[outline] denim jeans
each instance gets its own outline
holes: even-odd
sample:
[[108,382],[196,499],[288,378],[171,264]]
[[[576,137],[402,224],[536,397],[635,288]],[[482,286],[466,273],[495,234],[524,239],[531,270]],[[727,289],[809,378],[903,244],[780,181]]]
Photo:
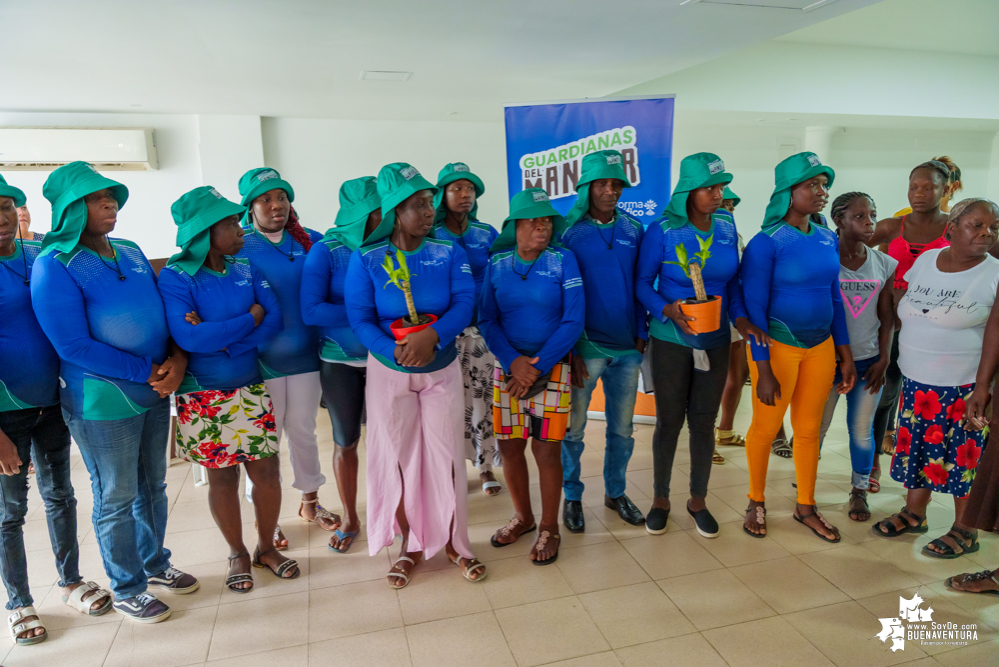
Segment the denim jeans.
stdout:
[[119,420],[88,420],[64,414],[70,430],[79,447],[91,477],[94,501],[93,522],[104,566],[116,599],[130,598],[146,592],[148,577],[161,573],[170,567],[170,552],[163,546],[168,510],[165,479],[171,398],[164,398],[143,414]]
[[[857,381],[853,389],[846,395],[847,407],[847,420],[852,473],[852,485],[858,489],[867,489],[873,463],[875,442],[874,433],[875,414],[878,408],[883,389],[872,395],[867,390],[863,376],[869,367],[878,361],[878,356],[856,362]],[[839,396],[834,383],[825,406],[820,432],[820,446],[832,421]],[[841,381],[841,376],[837,368],[835,383]]]
[[28,492],[27,475],[29,457],[34,462],[38,487],[45,506],[48,529],[61,588],[81,581],[78,567],[79,553],[77,530],[76,502],[70,476],[70,437],[60,409],[60,405],[0,412],[0,429],[15,445],[22,464],[18,473],[12,476],[0,475],[0,504],[4,513],[0,530],[0,572],[10,600],[5,607],[9,610],[32,605],[33,600],[30,594],[22,528],[25,522]]
[[571,407],[570,428],[562,444],[563,484],[566,500],[581,501],[584,486],[580,479],[580,460],[584,447],[583,440],[589,404],[598,379],[602,379],[605,402],[606,430],[606,446],[603,472],[606,496],[617,498],[625,494],[627,468],[634,447],[633,430],[633,419],[642,355],[636,353],[610,358],[584,359],[589,376],[582,389],[573,386],[571,392]]

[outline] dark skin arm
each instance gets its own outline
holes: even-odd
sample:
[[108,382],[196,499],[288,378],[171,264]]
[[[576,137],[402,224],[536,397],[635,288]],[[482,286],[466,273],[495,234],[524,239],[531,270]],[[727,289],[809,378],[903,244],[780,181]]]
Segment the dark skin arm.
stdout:
[[999,366],[999,308],[993,308],[987,321],[983,339],[982,354],[976,377],[976,387],[966,405],[965,415],[966,419],[964,426],[965,430],[981,430],[988,422],[985,415],[986,409],[991,401],[991,395],[990,386]]
[[[149,383],[162,398],[168,396],[178,389],[183,379],[188,360],[187,352],[183,350],[171,339],[169,343],[170,355],[154,372]],[[160,379],[151,379],[155,376]]]
[[837,386],[837,391],[840,395],[844,395],[850,392],[853,388],[857,380],[857,376],[851,348],[847,343],[846,345],[837,345],[836,348],[837,355],[840,359],[839,365],[842,378],[840,382]]
[[885,380],[885,374],[890,361],[890,352],[894,329],[895,315],[893,294],[890,286],[894,280],[894,272],[887,278],[885,287],[880,292],[877,304],[877,313],[880,324],[878,339],[879,353],[879,360],[868,368],[863,379],[866,380],[866,388],[871,395],[876,394],[883,387]]
[[0,474],[11,476],[17,474],[22,464],[15,445],[5,433],[0,429]]
[[867,245],[878,249],[883,252],[887,252],[888,244],[900,235],[901,231],[901,218],[892,217],[881,220],[876,224],[874,233]]

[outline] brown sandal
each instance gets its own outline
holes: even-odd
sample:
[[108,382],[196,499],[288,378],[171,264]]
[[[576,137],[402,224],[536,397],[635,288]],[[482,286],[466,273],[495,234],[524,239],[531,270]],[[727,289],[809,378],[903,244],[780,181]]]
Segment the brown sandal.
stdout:
[[[537,529],[537,524],[535,523],[528,527],[524,528],[518,532],[514,533],[517,528],[525,523],[516,517],[513,517],[507,525],[502,528],[490,538],[491,545],[496,548],[501,548],[512,544],[518,540],[520,536],[533,531]],[[499,542],[496,537],[509,537],[511,534],[515,535],[513,540],[509,542]]]
[[547,545],[549,539],[553,540],[556,544],[556,550],[552,557],[545,560],[538,560],[535,558],[531,558],[532,563],[537,566],[543,566],[552,564],[558,559],[559,551],[558,547],[561,538],[559,533],[552,534],[549,530],[542,530],[539,535],[538,539],[531,551],[531,556],[536,556],[538,552],[543,551]]
[[[841,541],[841,536],[836,528],[830,523],[819,513],[814,505],[811,504],[812,512],[804,515],[798,515],[797,508],[792,515],[795,520],[811,530],[816,536],[825,541],[831,543],[837,543]],[[830,539],[824,535],[815,528],[805,523],[805,520],[812,517],[817,517],[825,528],[836,535],[835,539]]]
[[[750,505],[745,511],[746,515],[743,525],[744,532],[754,538],[762,538],[766,537],[766,525],[765,521],[766,511],[764,504],[761,503],[754,506]],[[755,511],[755,523],[765,532],[756,533],[748,529],[746,524],[750,521],[749,514]]]
[[[863,522],[870,520],[871,516],[870,508],[867,502],[867,491],[854,489],[849,493],[849,497],[851,505],[849,512],[849,518],[854,521]],[[862,507],[855,507],[851,506],[855,503],[862,504]],[[866,518],[858,518],[862,514],[866,514]]]

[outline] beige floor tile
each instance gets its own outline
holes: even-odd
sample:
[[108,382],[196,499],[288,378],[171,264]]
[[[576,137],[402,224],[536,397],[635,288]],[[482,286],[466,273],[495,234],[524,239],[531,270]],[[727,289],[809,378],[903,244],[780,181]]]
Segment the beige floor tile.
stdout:
[[470,664],[479,667],[514,667],[516,663],[493,612],[489,611],[415,625],[408,625],[405,630],[414,667],[463,667]]
[[296,579],[285,579],[279,578],[266,568],[251,567],[251,573],[254,579],[254,585],[249,593],[241,594],[235,594],[225,590],[219,602],[223,605],[244,601],[308,591],[310,586],[310,566],[309,549],[292,549],[283,552],[283,555],[298,562],[301,573]]
[[603,635],[613,649],[672,637],[697,631],[673,603],[653,581],[645,583],[582,594],[579,598]]
[[684,530],[660,535],[649,535],[621,541],[621,544],[646,572],[652,579],[662,579],[715,569],[723,568],[721,563],[711,555],[708,541],[697,538]]
[[[740,515],[744,517],[749,501],[747,497],[748,484],[721,488],[711,484],[711,493]],[[789,514],[794,511],[795,505],[794,501],[779,494],[768,494],[766,503],[767,515],[771,517],[782,514]]]
[[729,570],[778,613],[782,614],[846,601],[850,598],[820,575],[793,556],[789,557],[735,567]]
[[124,620],[117,634],[104,663],[104,667],[130,667],[138,663],[151,667],[174,667],[193,664],[207,659],[216,620],[217,608],[202,608],[175,612],[165,623],[145,625]]
[[714,558],[727,568],[749,563],[775,559],[789,556],[790,552],[768,536],[762,539],[749,536],[742,529],[742,523],[728,523],[720,526],[718,537],[710,540],[699,540],[699,544],[709,551]]
[[920,582],[926,584],[942,580],[957,573],[955,569],[955,560],[935,559],[921,554],[922,548],[938,535],[934,535],[931,530],[931,534],[921,535],[912,540],[898,541],[889,538],[873,540],[863,543],[863,547]]
[[487,611],[491,608],[484,589],[485,582],[477,583],[468,581],[462,577],[458,567],[426,572],[417,572],[408,586],[398,591],[398,597],[405,623],[409,625]]
[[240,599],[247,599],[249,594],[234,594],[224,587],[224,582],[226,575],[227,561],[221,561],[183,567],[183,571],[191,574],[199,580],[200,587],[195,593],[184,595],[176,595],[156,590],[151,591],[166,602],[173,610],[178,611],[206,607],[215,607],[228,597]]
[[[572,533],[565,529],[562,523],[561,510],[559,514],[561,541],[561,548],[570,548],[612,541],[617,539],[593,510],[584,506],[583,512],[585,523],[585,531],[581,533]],[[612,515],[612,520],[625,525],[615,513],[605,510]]]
[[495,613],[512,652],[520,667],[526,667],[584,656],[594,653],[608,651],[610,647],[577,597],[568,597],[498,610]]
[[577,594],[638,583],[651,580],[634,558],[617,542],[608,542],[571,549],[562,548],[556,566],[560,569],[572,588]]
[[572,596],[574,592],[559,569],[553,565],[537,566],[525,556],[489,562],[489,575],[482,585],[492,609],[497,609],[563,597]]
[[309,641],[314,642],[402,627],[403,623],[397,592],[390,589],[384,581],[371,581],[315,590],[309,592]]
[[166,533],[182,532],[212,528],[217,528],[217,524],[212,516],[208,502],[195,501],[195,502],[176,503],[170,508]]
[[[404,628],[393,629],[312,643],[308,646],[309,662],[312,667],[325,667],[333,665],[337,667],[367,667],[375,665],[389,665],[393,667],[407,667],[411,665],[409,646]],[[277,663],[260,667],[276,667]]]
[[208,661],[205,667],[309,667],[309,645],[301,645],[224,659]]
[[549,663],[544,667],[621,667],[622,663],[617,658],[613,652],[604,652],[582,657]]
[[624,667],[726,667],[727,664],[704,637],[698,633],[647,643],[616,650],[615,653]]
[[209,527],[200,529],[180,532],[167,533],[164,542],[165,547],[171,551],[171,564],[175,567],[182,569],[187,566],[224,561],[230,552],[228,545],[217,527]]
[[705,631],[704,636],[731,667],[770,667],[778,665],[782,667],[817,667],[834,665],[781,617],[773,617]]
[[49,589],[32,590],[35,601],[35,608],[47,629],[52,630],[74,627],[84,627],[107,623],[120,623],[124,618],[112,610],[101,616],[93,616],[85,615],[63,603],[61,590],[58,586],[54,586]]
[[[29,646],[12,646],[3,663],[5,666],[22,667],[55,667],[59,666],[86,667],[101,667],[105,659],[118,631],[118,624],[106,623],[87,627],[74,627],[62,629],[49,629],[49,638],[40,644]],[[7,645],[12,645],[9,639],[9,633],[5,633]]]
[[699,631],[776,615],[771,608],[728,570],[718,570],[662,580],[657,582],[672,601]]
[[973,665],[995,665],[999,654],[999,640],[992,640],[971,646],[960,648],[933,656],[938,664],[944,667],[969,667]]
[[768,532],[768,537],[792,554],[801,554],[835,548],[842,545],[856,543],[849,535],[843,533],[842,527],[844,523],[850,522],[848,517],[838,517],[824,511],[821,513],[841,531],[841,541],[837,543],[829,543],[817,537],[806,527],[795,521],[791,514],[775,515],[768,514],[767,522]]
[[309,577],[310,590],[366,581],[372,581],[385,578],[391,567],[388,551],[384,550],[374,557],[368,556],[368,542],[355,542],[346,554],[341,554],[330,551],[326,545],[309,549],[310,568]]
[[307,643],[309,639],[310,605],[308,593],[304,592],[220,605],[209,655],[210,660],[226,658]]
[[878,618],[854,600],[782,616],[790,624],[826,657],[839,667],[875,667],[881,665],[893,665],[925,657],[925,653],[907,641],[905,651],[891,652],[876,638],[871,638],[882,628]]
[[[942,581],[931,584],[927,587],[931,589],[942,598],[947,600],[959,607],[976,615],[981,622],[995,629],[999,629],[999,600],[996,596],[963,593],[949,589]],[[967,563],[955,566],[954,574],[978,570],[978,568],[969,567]]]
[[861,546],[855,545],[847,545],[838,548],[800,555],[798,558],[848,595],[854,598],[865,597],[895,590],[917,586],[919,582]]
[[[506,522],[492,523],[487,522],[469,525],[469,536],[474,554],[483,562],[491,562],[504,559],[526,557],[529,553],[537,539],[537,530],[525,534],[514,543],[498,548],[492,546],[490,539],[496,532],[505,526]],[[538,514],[536,521],[541,518]]]

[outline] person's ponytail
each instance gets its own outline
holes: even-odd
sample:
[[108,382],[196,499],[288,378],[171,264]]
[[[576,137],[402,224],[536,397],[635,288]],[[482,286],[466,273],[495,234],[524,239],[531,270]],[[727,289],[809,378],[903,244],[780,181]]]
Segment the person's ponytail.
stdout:
[[301,225],[297,214],[293,207],[290,207],[289,217],[284,229],[292,236],[292,238],[302,246],[306,253],[311,249],[313,243],[308,233]]

